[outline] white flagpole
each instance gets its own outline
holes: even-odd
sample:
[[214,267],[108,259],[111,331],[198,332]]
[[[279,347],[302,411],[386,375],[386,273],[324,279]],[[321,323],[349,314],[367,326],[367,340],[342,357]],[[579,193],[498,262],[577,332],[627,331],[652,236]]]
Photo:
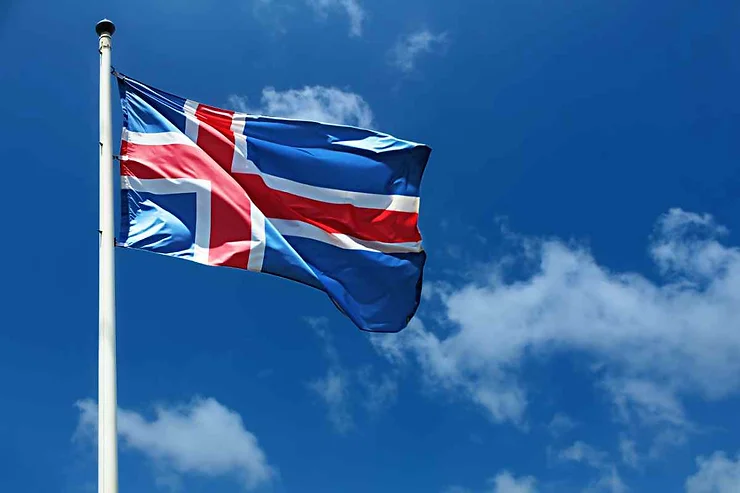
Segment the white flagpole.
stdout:
[[99,253],[99,339],[98,436],[98,493],[118,493],[117,420],[116,360],[115,321],[115,282],[113,209],[113,170],[111,98],[111,38],[115,30],[115,25],[105,18],[96,24],[96,32],[99,37],[100,67],[100,92],[99,111],[100,125],[99,150],[100,154]]

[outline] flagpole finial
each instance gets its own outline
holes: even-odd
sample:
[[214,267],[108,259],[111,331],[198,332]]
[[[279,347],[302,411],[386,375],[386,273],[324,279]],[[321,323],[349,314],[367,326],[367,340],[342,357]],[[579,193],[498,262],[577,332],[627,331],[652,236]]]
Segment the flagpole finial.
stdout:
[[111,20],[107,19],[101,19],[96,25],[96,33],[100,36],[107,34],[111,36],[115,33],[115,26]]

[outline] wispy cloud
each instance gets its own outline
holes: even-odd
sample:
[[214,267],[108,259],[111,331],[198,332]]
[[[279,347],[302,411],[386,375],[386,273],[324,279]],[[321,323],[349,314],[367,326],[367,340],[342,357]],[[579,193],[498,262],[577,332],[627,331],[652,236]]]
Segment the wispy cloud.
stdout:
[[527,403],[525,391],[518,384],[515,378],[495,365],[496,361],[484,360],[477,360],[472,370],[467,369],[467,365],[473,362],[466,357],[451,350],[448,340],[441,339],[434,333],[426,329],[420,319],[416,318],[411,321],[406,329],[398,334],[369,335],[370,340],[379,352],[397,364],[404,364],[409,354],[416,359],[423,371],[423,377],[430,388],[451,392],[461,392],[474,402],[484,408],[494,422],[510,421],[518,424],[522,422]]
[[635,441],[630,439],[622,434],[619,441],[619,447],[623,463],[633,468],[637,468],[640,460],[639,456],[637,452],[636,445]]
[[348,374],[342,370],[337,368],[330,368],[326,376],[313,380],[308,386],[324,401],[327,406],[331,423],[339,433],[345,433],[354,427],[354,423],[348,408],[348,399],[349,395],[348,390]]
[[583,463],[594,468],[600,468],[604,466],[606,462],[607,456],[605,452],[598,450],[591,446],[581,441],[576,441],[569,447],[559,452],[558,457],[561,460]]
[[[253,489],[269,483],[275,474],[254,434],[246,429],[239,414],[225,407],[212,398],[206,399],[196,399],[189,403],[167,407],[160,406],[155,409],[155,418],[151,421],[135,411],[118,409],[118,431],[124,445],[149,457],[162,472],[157,483],[166,484],[177,483],[180,474],[197,474],[205,476],[236,476],[246,489]],[[77,436],[96,441],[97,417],[97,404],[89,399],[77,402],[80,413]]]
[[326,375],[309,382],[309,388],[323,400],[327,407],[329,420],[339,433],[346,433],[354,428],[355,422],[352,411],[353,401],[355,405],[362,405],[372,415],[376,415],[391,405],[396,399],[398,388],[396,380],[393,374],[388,373],[377,375],[372,366],[366,366],[356,370],[345,367],[342,363],[328,327],[328,320],[323,317],[304,317],[304,321],[309,325],[321,340],[323,349],[328,363],[328,367]]
[[698,469],[697,473],[689,477],[686,482],[686,493],[735,493],[740,491],[740,453],[735,461],[731,459],[723,452],[716,452],[708,457],[701,457],[697,458]]
[[616,467],[612,465],[604,470],[599,478],[594,481],[582,491],[584,493],[626,493],[629,489],[620,476]]
[[[525,476],[517,477],[507,470],[502,470],[494,477],[488,480],[488,486],[485,490],[485,493],[538,493],[537,481],[533,476]],[[452,486],[443,490],[443,493],[476,493],[476,491],[459,486]]]
[[650,244],[650,254],[665,276],[660,283],[633,272],[618,273],[598,264],[590,252],[576,244],[555,239],[526,238],[506,233],[514,252],[478,271],[472,280],[436,293],[443,315],[432,322],[444,325],[436,332],[417,319],[408,329],[392,337],[371,338],[378,350],[392,361],[416,360],[429,384],[441,390],[460,392],[484,408],[495,422],[523,422],[528,402],[526,388],[519,378],[521,366],[529,359],[569,351],[586,354],[600,364],[597,385],[612,395],[620,417],[659,430],[685,430],[691,426],[681,402],[684,395],[697,395],[706,399],[720,399],[740,391],[740,332],[736,331],[740,314],[740,249],[722,244],[726,230],[711,217],[674,209],[659,217]]
[[661,385],[657,382],[643,379],[622,378],[624,379],[608,379],[604,382],[602,387],[610,393],[617,412],[618,420],[624,423],[637,423],[658,430],[648,455],[654,458],[662,455],[665,449],[682,444],[686,441],[688,433],[697,428],[686,416],[685,411],[675,390]]
[[594,480],[584,489],[584,493],[625,493],[628,489],[621,477],[616,466],[610,461],[607,453],[597,449],[590,445],[582,441],[576,441],[569,447],[559,452],[558,456],[559,460],[580,463],[598,471],[600,475]]
[[328,324],[328,318],[321,316],[316,317],[314,316],[307,316],[302,318],[313,330],[318,331],[322,333],[324,332]]
[[451,486],[444,489],[442,493],[473,493],[472,490],[459,486]]
[[360,370],[357,375],[359,384],[365,391],[364,405],[371,414],[377,414],[394,403],[397,397],[398,389],[398,383],[394,376],[390,374],[374,375],[372,367],[365,367]]
[[573,430],[578,424],[568,416],[562,413],[556,413],[548,425],[548,430],[550,434],[556,437],[563,435]]
[[536,480],[533,476],[529,476],[517,478],[507,471],[502,471],[494,477],[491,481],[492,486],[491,493],[537,493]]
[[314,86],[299,89],[292,89],[278,92],[275,88],[269,87],[263,89],[259,106],[252,106],[246,98],[242,96],[233,95],[229,97],[229,105],[236,110],[250,114],[316,121],[328,123],[351,125],[368,128],[373,126],[373,114],[367,102],[360,96],[354,93],[344,91],[334,87]]
[[446,32],[434,33],[427,29],[423,29],[400,38],[391,50],[391,60],[394,65],[404,72],[410,72],[414,70],[418,57],[424,54],[432,53],[444,47],[448,42],[448,36]]
[[350,373],[341,365],[338,353],[333,342],[331,335],[327,330],[328,320],[323,317],[304,317],[306,322],[321,339],[324,351],[329,362],[329,367],[325,376],[312,380],[309,384],[309,388],[319,396],[327,406],[329,419],[338,433],[346,433],[354,427],[354,421],[349,409],[349,389]]
[[[503,470],[487,481],[487,487],[483,489],[471,489],[459,486],[451,486],[443,490],[443,493],[538,493],[541,487],[543,491],[579,491],[583,493],[625,493],[630,490],[625,484],[618,472],[616,467],[606,462],[601,462],[602,453],[593,449],[587,452],[575,448],[569,451],[564,451],[566,456],[572,457],[573,461],[583,463],[587,466],[596,468],[599,473],[597,477],[584,485],[577,487],[572,479],[541,484],[534,476],[516,476],[507,470]],[[588,455],[595,452],[599,457],[595,467],[588,463],[594,458]],[[564,490],[563,484],[572,485]],[[705,493],[701,491],[687,493]],[[563,460],[572,460],[567,458]]]
[[654,459],[662,457],[666,450],[682,446],[688,441],[687,430],[682,428],[666,427],[662,427],[653,440],[647,454],[649,458]]
[[[320,20],[325,21],[334,14],[346,15],[349,22],[349,36],[358,37],[362,36],[367,15],[359,0],[305,0],[304,5],[313,10],[316,15]],[[291,17],[294,21],[298,16],[302,16],[299,21],[303,22],[306,14],[297,2],[287,2],[283,0],[255,0],[251,3],[253,15],[259,20],[268,24],[273,32],[283,34],[288,31],[286,19]]]
[[613,396],[617,411],[622,419],[629,421],[633,415],[644,422],[652,424],[665,423],[681,428],[690,427],[682,405],[675,394],[669,389],[649,380],[629,378],[617,380],[607,380],[604,386]]
[[344,11],[348,17],[350,24],[350,35],[357,37],[361,36],[363,32],[363,26],[366,14],[363,8],[358,0],[307,0],[307,3],[320,15],[324,17],[328,16],[328,13],[334,11]]
[[266,31],[270,34],[285,34],[288,30],[285,22],[285,18],[296,13],[296,6],[291,3],[278,0],[254,0],[250,3],[253,16],[270,28]]

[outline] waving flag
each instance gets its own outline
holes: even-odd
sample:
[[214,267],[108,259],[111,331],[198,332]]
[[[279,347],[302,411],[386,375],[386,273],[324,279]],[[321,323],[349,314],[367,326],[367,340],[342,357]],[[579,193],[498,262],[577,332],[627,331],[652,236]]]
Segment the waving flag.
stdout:
[[177,257],[209,265],[233,267],[280,276],[320,289],[363,331],[395,332],[404,328],[415,313],[419,302],[425,257],[418,228],[419,192],[423,172],[431,152],[429,147],[365,129],[305,121],[252,116],[216,108],[178,97],[117,73],[124,119],[121,150],[122,225],[118,245]]

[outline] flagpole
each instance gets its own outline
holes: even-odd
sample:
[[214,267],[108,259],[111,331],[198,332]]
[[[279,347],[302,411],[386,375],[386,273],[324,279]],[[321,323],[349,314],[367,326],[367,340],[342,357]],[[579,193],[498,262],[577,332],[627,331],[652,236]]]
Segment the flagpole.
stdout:
[[99,149],[100,155],[99,214],[99,326],[98,395],[98,493],[118,493],[117,424],[116,420],[117,402],[116,377],[115,304],[115,282],[113,208],[113,170],[111,96],[111,38],[116,28],[110,20],[104,19],[97,23],[96,32],[99,37],[100,69],[100,91],[99,110],[100,126]]

